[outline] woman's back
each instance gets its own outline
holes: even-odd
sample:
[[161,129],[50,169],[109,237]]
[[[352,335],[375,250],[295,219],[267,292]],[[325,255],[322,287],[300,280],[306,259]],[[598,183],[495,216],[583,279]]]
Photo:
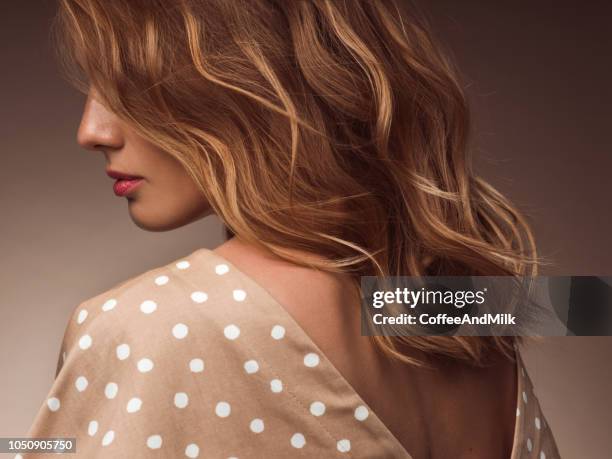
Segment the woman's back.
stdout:
[[517,408],[517,364],[502,356],[493,356],[489,365],[480,368],[448,359],[433,360],[424,353],[408,348],[402,349],[403,355],[429,362],[430,367],[421,367],[405,364],[379,351],[370,339],[361,335],[361,316],[359,312],[359,296],[346,277],[294,265],[234,238],[214,250],[252,278],[267,290],[283,306],[387,427],[413,457],[446,458],[482,457],[491,458],[508,458],[512,450]]

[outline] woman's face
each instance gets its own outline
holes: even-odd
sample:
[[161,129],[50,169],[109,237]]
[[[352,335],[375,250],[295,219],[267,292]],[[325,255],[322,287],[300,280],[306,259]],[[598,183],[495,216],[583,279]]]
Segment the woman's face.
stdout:
[[106,161],[106,174],[115,180],[113,190],[117,196],[124,197],[127,201],[131,219],[141,228],[152,231],[161,231],[173,229],[185,225],[210,213],[210,207],[202,194],[179,161],[139,135],[126,123],[105,107],[96,97],[96,93],[93,88],[88,95],[77,135],[77,141],[85,149],[102,152]]

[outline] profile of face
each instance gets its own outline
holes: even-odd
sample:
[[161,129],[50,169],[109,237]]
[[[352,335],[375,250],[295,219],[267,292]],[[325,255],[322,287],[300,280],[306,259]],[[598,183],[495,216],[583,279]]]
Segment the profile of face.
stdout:
[[116,195],[127,200],[130,216],[137,226],[148,231],[161,231],[170,230],[187,224],[205,216],[210,213],[210,207],[200,190],[179,161],[140,135],[127,123],[105,107],[96,96],[96,89],[90,89],[77,133],[77,142],[85,149],[102,153],[106,161],[106,174],[116,180],[113,189]]

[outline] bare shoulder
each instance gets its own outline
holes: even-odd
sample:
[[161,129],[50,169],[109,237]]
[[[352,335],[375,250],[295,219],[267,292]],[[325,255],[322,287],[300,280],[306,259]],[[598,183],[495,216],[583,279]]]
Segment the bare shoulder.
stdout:
[[[348,276],[328,272],[296,264],[285,260],[269,251],[233,238],[215,249],[214,252],[226,259],[265,289],[286,309],[293,315],[300,315],[300,310],[309,309],[318,305],[330,306],[330,302],[339,301],[346,303],[347,298],[358,299],[349,282]],[[300,252],[305,257],[309,256]]]
[[[293,318],[312,340],[325,352],[335,365],[343,367],[343,362],[335,357],[344,351],[338,346],[342,342],[347,342],[349,336],[355,337],[360,335],[359,320],[359,293],[350,282],[347,276],[327,272],[289,262],[261,248],[243,242],[236,238],[232,238],[213,251],[230,262],[268,292]],[[342,338],[343,333],[347,339]]]

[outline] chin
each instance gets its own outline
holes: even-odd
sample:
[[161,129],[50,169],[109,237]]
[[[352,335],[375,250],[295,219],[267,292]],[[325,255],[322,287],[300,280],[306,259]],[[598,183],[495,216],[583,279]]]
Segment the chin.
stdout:
[[137,200],[128,200],[128,208],[130,216],[135,225],[144,230],[152,232],[160,232],[169,231],[184,226],[208,215],[210,213],[199,209],[182,212],[176,212],[176,209],[165,211],[157,205],[147,205]]
[[169,231],[177,228],[183,225],[171,220],[167,220],[156,218],[149,218],[134,214],[130,213],[130,216],[135,225],[141,229],[152,232],[160,232]]

